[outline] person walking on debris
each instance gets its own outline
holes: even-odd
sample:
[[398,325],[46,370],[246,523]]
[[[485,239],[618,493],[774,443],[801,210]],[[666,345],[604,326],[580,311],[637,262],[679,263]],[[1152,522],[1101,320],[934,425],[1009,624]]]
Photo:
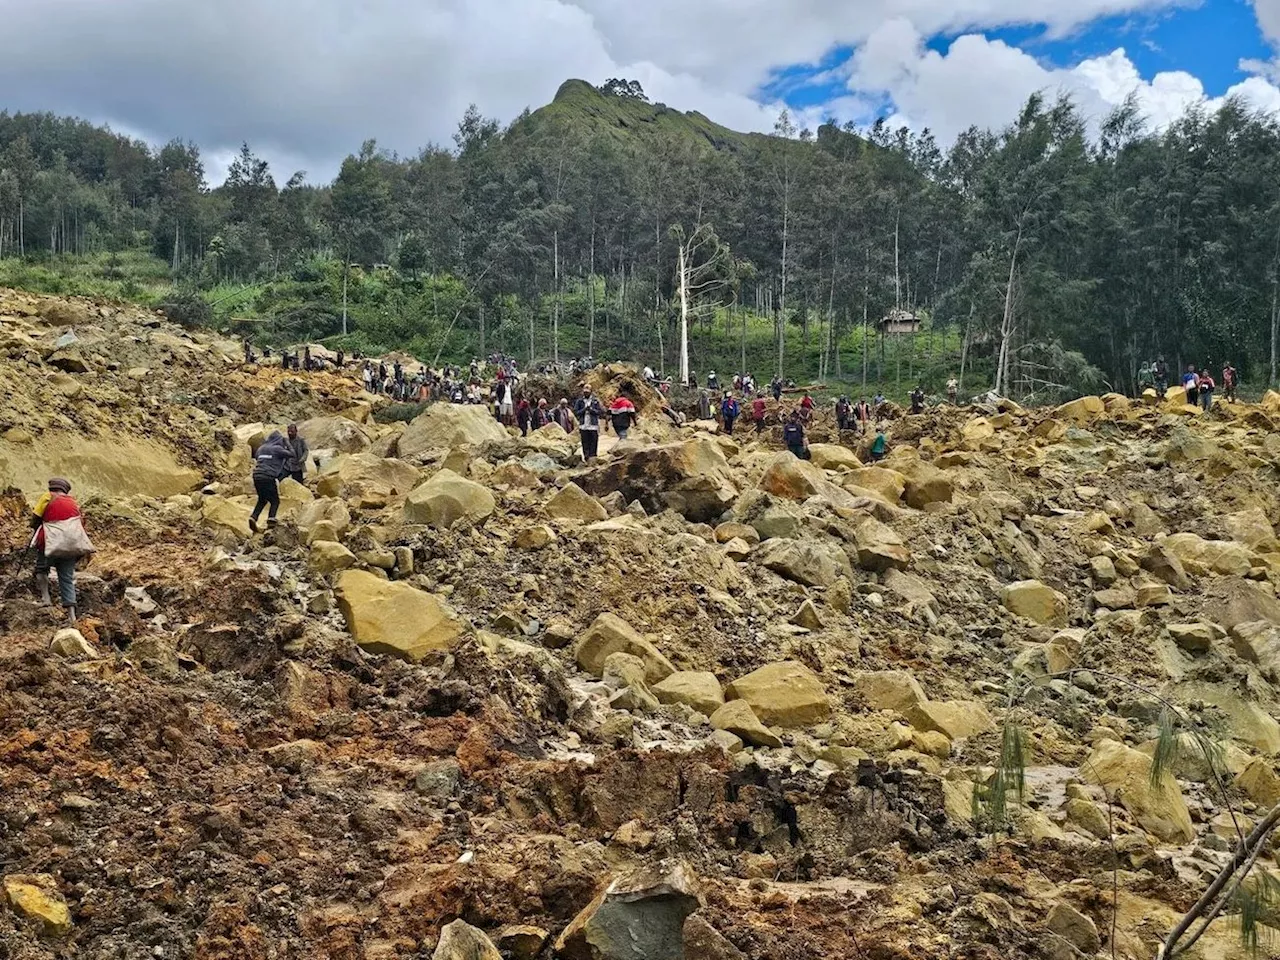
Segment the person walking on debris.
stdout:
[[1198,377],[1195,371],[1194,365],[1188,365],[1187,371],[1182,375],[1182,385],[1186,395],[1186,401],[1188,405],[1195,406],[1199,404],[1199,390]]
[[806,424],[812,420],[815,403],[808,391],[805,391],[800,406],[801,414]]
[[698,409],[699,420],[708,420],[712,419],[712,409],[711,405],[710,394],[708,390],[704,389],[699,392]]
[[1169,386],[1169,377],[1167,364],[1163,357],[1159,357],[1153,365],[1152,372],[1158,397],[1163,400]]
[[783,430],[783,440],[786,447],[793,455],[802,460],[811,460],[811,455],[800,412],[796,411],[791,414]]
[[719,390],[719,384],[716,372],[712,371],[708,376],[707,389],[714,392]]
[[773,397],[776,403],[780,402],[783,389],[783,382],[781,376],[775,376],[771,382],[771,388]]
[[630,427],[639,420],[638,414],[634,405],[630,399],[624,396],[618,396],[609,407],[610,423],[620,441],[626,441]]
[[547,401],[544,397],[538,400],[537,408],[533,411],[531,424],[532,430],[537,430],[548,425],[551,421],[547,407]]
[[1212,408],[1214,391],[1216,386],[1215,382],[1209,373],[1207,368],[1203,368],[1197,379],[1199,402],[1205,412],[1209,412]]
[[258,532],[258,520],[264,508],[269,508],[267,524],[270,529],[276,526],[280,499],[278,481],[289,474],[288,466],[294,453],[286,438],[278,431],[274,431],[257,450],[252,477],[258,498],[249,521],[249,527],[254,532]]
[[304,483],[304,475],[309,452],[307,441],[299,435],[297,423],[290,423],[287,428],[287,443],[292,453],[286,467],[287,475],[299,483]]
[[878,462],[884,459],[887,453],[887,449],[888,443],[883,426],[877,426],[877,434],[870,451],[870,455],[873,462]]
[[507,426],[511,426],[514,422],[514,404],[511,384],[503,378],[498,380],[499,415],[502,423]]
[[723,421],[726,435],[732,436],[734,424],[740,413],[740,407],[732,392],[727,392],[721,404],[721,414]]
[[529,431],[531,419],[531,408],[527,399],[522,397],[518,403],[516,415],[517,423],[522,435],[527,437]]
[[1229,403],[1235,402],[1238,378],[1238,374],[1236,369],[1229,361],[1225,361],[1222,372],[1222,385],[1224,400]]
[[854,407],[854,416],[859,426],[859,432],[863,435],[867,434],[872,417],[872,408],[864,396]]
[[589,462],[597,457],[600,426],[600,420],[604,412],[599,400],[593,396],[591,387],[584,385],[582,389],[582,396],[578,401],[575,409],[584,461]]
[[837,401],[835,407],[835,413],[838,431],[842,432],[852,427],[853,419],[853,409],[847,397],[841,396]]
[[570,408],[567,398],[561,398],[558,406],[552,415],[554,421],[559,424],[566,434],[571,434],[577,426],[577,423],[573,412]]
[[1152,372],[1152,365],[1148,362],[1144,361],[1141,366],[1138,373],[1138,391],[1140,396],[1146,389],[1152,389],[1154,385],[1154,380]]
[[752,414],[757,434],[764,432],[767,412],[767,404],[763,393],[757,393],[752,404]]
[[959,384],[957,378],[953,375],[948,380],[946,386],[949,403],[953,406],[957,405]]
[[70,623],[75,623],[77,600],[75,581],[76,564],[80,559],[91,556],[94,549],[84,529],[83,519],[76,501],[71,496],[71,483],[64,478],[56,477],[48,480],[47,491],[34,506],[32,520],[33,534],[30,545],[35,551],[35,579],[41,605],[51,606],[49,570],[56,569],[60,600]]
[[921,414],[924,410],[926,396],[921,384],[917,386],[910,395],[911,409],[911,414]]

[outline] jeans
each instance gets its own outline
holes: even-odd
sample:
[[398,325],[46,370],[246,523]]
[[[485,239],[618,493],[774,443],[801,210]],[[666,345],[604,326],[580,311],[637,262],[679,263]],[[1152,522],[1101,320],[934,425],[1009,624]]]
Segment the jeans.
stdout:
[[1213,399],[1213,391],[1209,390],[1202,393],[1200,398],[1203,410],[1207,412],[1211,410]]
[[625,441],[628,436],[629,428],[621,429],[616,431],[617,436],[620,441]]
[[56,571],[57,576],[60,599],[64,607],[70,607],[76,604],[77,597],[75,583],[75,572],[78,560],[74,558],[47,559],[42,546],[37,551],[35,570],[37,574],[43,574],[47,576],[51,568]]
[[735,421],[736,418],[730,417],[725,417],[724,420],[725,431],[726,435],[732,435]]
[[252,514],[252,519],[256,521],[265,507],[269,506],[269,520],[275,520],[278,511],[280,500],[277,480],[269,477],[259,477],[255,476],[253,480],[258,499]]
[[580,435],[584,460],[589,461],[595,458],[597,454],[599,437],[598,430],[580,428]]

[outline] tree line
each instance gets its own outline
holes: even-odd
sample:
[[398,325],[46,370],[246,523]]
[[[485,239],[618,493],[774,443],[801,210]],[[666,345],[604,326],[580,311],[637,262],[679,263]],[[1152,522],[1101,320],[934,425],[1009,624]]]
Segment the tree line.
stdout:
[[767,372],[855,380],[882,358],[881,319],[915,317],[958,342],[960,374],[1003,393],[1030,396],[1133,386],[1140,364],[1163,355],[1171,365],[1235,363],[1250,380],[1275,383],[1280,330],[1280,123],[1233,100],[1215,110],[1194,107],[1164,130],[1150,131],[1131,101],[1091,128],[1072,101],[1033,96],[1003,130],[969,129],[944,151],[928,131],[837,125],[797,131],[784,111],[772,136],[732,134],[701,117],[649,103],[634,81],[614,80],[598,89],[571,80],[553,105],[502,125],[470,108],[452,138],[403,158],[367,142],[344,161],[334,182],[315,186],[299,171],[283,182],[246,144],[218,187],[208,185],[198,146],[178,140],[157,149],[82,121],[43,114],[0,114],[0,257],[58,257],[147,248],[166,262],[176,281],[193,287],[269,281],[256,306],[268,314],[305,319],[308,334],[447,355],[496,351],[556,361],[609,350],[623,357],[657,353],[676,370],[688,368],[686,330],[730,356],[747,353],[748,327],[772,330]]

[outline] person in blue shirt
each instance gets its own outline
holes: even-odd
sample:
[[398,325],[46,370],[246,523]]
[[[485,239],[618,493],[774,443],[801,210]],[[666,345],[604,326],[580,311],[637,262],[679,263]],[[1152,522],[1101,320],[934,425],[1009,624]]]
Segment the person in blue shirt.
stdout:
[[811,456],[800,413],[796,411],[791,414],[783,430],[783,441],[789,451],[800,460],[810,460]]
[[732,435],[734,424],[740,413],[740,408],[738,402],[734,397],[732,392],[727,392],[721,404],[721,413],[724,425],[726,435]]
[[1189,365],[1186,372],[1182,378],[1182,384],[1187,396],[1187,403],[1196,407],[1199,403],[1199,379],[1195,371],[1194,365]]

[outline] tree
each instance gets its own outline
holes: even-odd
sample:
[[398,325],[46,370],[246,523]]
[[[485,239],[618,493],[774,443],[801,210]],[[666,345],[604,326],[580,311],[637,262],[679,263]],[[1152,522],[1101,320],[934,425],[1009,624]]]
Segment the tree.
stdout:
[[691,312],[696,309],[698,298],[713,289],[729,286],[733,279],[733,260],[729,248],[720,239],[711,225],[706,223],[696,226],[689,234],[679,224],[671,229],[671,236],[677,246],[677,266],[676,279],[680,308],[680,338],[679,375],[681,383],[689,383],[689,319]]
[[384,240],[377,226],[386,218],[389,204],[389,189],[379,170],[376,141],[368,140],[362,146],[360,154],[346,157],[331,191],[328,219],[342,257],[342,334],[348,333],[348,293],[351,261],[357,257],[364,263],[377,262],[382,255]]

